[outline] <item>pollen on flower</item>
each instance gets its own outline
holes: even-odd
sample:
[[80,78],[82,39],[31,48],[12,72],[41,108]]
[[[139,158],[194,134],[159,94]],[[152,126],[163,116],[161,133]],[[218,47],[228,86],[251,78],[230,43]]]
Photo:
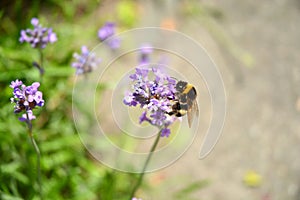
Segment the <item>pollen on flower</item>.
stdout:
[[53,43],[57,41],[57,37],[55,33],[52,30],[52,28],[46,28],[39,24],[39,20],[36,18],[32,18],[31,23],[34,27],[34,29],[31,29],[21,30],[21,36],[19,40],[21,43],[26,42],[30,44],[34,48],[40,48],[42,49],[46,47],[48,43]]
[[40,82],[34,82],[32,85],[28,86],[24,85],[22,81],[16,80],[16,81],[12,81],[10,85],[10,86],[13,90],[13,97],[10,99],[12,103],[15,103],[14,109],[14,113],[18,113],[25,112],[19,119],[21,121],[25,121],[29,120],[30,121],[37,118],[33,115],[33,114],[32,110],[38,106],[38,107],[42,107],[44,105],[44,101],[42,92],[37,90],[40,86]]
[[176,121],[177,117],[167,114],[171,111],[173,103],[172,101],[177,97],[175,97],[176,91],[175,87],[177,82],[172,78],[157,68],[145,68],[136,68],[135,73],[130,75],[129,77],[131,81],[132,91],[127,91],[123,99],[123,103],[128,106],[139,106],[144,110],[142,114],[139,119],[139,123],[147,122],[154,126],[158,127],[162,129],[161,136],[163,137],[167,137],[171,134],[169,126]]

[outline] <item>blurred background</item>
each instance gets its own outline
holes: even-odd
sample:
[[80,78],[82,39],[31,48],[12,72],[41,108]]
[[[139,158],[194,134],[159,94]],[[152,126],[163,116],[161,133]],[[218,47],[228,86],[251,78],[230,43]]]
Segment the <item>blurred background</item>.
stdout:
[[69,1],[48,0],[44,1],[1,0],[0,5],[0,89],[1,93],[0,136],[0,199],[38,199],[36,192],[38,188],[35,179],[35,154],[27,134],[26,125],[18,121],[9,99],[12,95],[12,91],[9,87],[10,82],[18,78],[28,85],[39,79],[38,71],[32,67],[32,61],[38,59],[38,52],[27,44],[19,44],[20,29],[32,28],[29,21],[33,17],[38,17],[44,27],[52,27],[59,40],[45,49],[45,74],[40,90],[44,92],[45,107],[37,110],[37,118],[33,123],[35,136],[42,153],[41,165],[42,169],[43,191],[45,199],[126,199],[133,182],[138,175],[118,172],[103,166],[92,158],[81,143],[73,123],[72,114],[72,90],[75,70],[70,67],[73,53],[79,52],[82,45],[92,47],[98,43],[97,31],[107,21],[116,22],[118,33],[136,27],[154,26],[180,31],[196,40],[203,46],[219,68],[225,85],[227,97],[227,116],[222,136],[213,151],[203,160],[198,160],[198,154],[205,132],[197,138],[185,154],[176,162],[167,168],[146,175],[144,185],[138,192],[138,196],[144,199],[178,199],[191,200],[195,199],[294,200],[300,199],[300,128],[299,124],[300,108],[300,60],[299,55],[300,45],[299,38],[300,2],[296,0],[263,0],[259,2],[230,0],[225,1],[215,0],[208,1],[194,0],[157,0],[131,1],[127,0]]

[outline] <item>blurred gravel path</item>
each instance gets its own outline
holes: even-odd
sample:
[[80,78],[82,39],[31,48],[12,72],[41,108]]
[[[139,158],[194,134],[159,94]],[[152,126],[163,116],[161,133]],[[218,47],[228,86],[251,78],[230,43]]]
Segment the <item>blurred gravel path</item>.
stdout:
[[[300,132],[300,59],[299,55],[300,49],[300,2],[296,0],[270,0],[256,1],[246,0],[242,1],[230,0],[223,1],[213,0],[202,4],[219,10],[223,17],[212,25],[223,31],[222,34],[241,50],[249,53],[253,59],[253,63],[250,57],[243,63],[228,51],[226,44],[219,41],[212,31],[217,29],[208,30],[207,25],[197,18],[186,20],[182,18],[177,19],[185,33],[200,41],[208,51],[219,67],[224,79],[228,97],[228,109],[227,118],[222,137],[213,152],[204,160],[197,160],[198,152],[202,140],[198,139],[183,157],[173,165],[161,171],[168,179],[178,176],[178,182],[164,186],[166,190],[175,190],[183,187],[180,183],[195,181],[208,178],[210,182],[209,186],[194,194],[195,199],[226,200],[238,199],[249,200],[257,199],[268,200],[293,200],[300,199]],[[249,188],[243,184],[243,177],[248,170],[253,170],[262,176],[262,184],[256,188]],[[153,195],[153,199],[168,198],[164,190],[158,190],[158,193]],[[248,68],[246,62],[250,62]],[[163,17],[158,14],[157,18]],[[149,21],[149,26],[153,22]]]

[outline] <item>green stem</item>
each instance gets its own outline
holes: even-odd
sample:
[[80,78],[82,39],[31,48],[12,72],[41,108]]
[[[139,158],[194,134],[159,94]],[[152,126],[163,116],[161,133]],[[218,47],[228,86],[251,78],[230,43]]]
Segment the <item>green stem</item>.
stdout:
[[135,193],[140,186],[142,182],[145,172],[145,171],[152,156],[154,151],[156,148],[158,143],[161,136],[161,131],[163,130],[160,130],[151,148],[147,158],[142,169],[142,172],[141,172],[137,182],[132,191],[130,196],[130,200],[133,198]]
[[39,68],[40,73],[40,77],[42,78],[44,73],[44,68],[43,61],[44,63],[44,58],[43,54],[42,49],[39,48],[40,60],[40,70]]
[[27,121],[26,121],[28,126],[29,134],[30,139],[33,146],[37,155],[37,181],[39,188],[39,193],[40,199],[43,199],[42,192],[41,174],[40,163],[40,151],[37,144],[36,143],[33,136],[32,131],[32,124],[30,120],[29,119],[28,113],[26,112]]

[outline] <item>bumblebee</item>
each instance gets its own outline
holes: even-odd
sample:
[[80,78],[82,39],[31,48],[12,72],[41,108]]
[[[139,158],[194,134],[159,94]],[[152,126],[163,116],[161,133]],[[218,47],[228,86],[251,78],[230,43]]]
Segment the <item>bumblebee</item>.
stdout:
[[175,102],[172,106],[172,111],[168,112],[169,115],[175,115],[176,117],[180,117],[186,115],[187,113],[189,127],[191,127],[193,120],[195,116],[198,117],[199,113],[198,106],[196,98],[197,98],[197,93],[195,87],[191,84],[188,83],[184,81],[178,81],[176,85],[176,99],[173,101]]

